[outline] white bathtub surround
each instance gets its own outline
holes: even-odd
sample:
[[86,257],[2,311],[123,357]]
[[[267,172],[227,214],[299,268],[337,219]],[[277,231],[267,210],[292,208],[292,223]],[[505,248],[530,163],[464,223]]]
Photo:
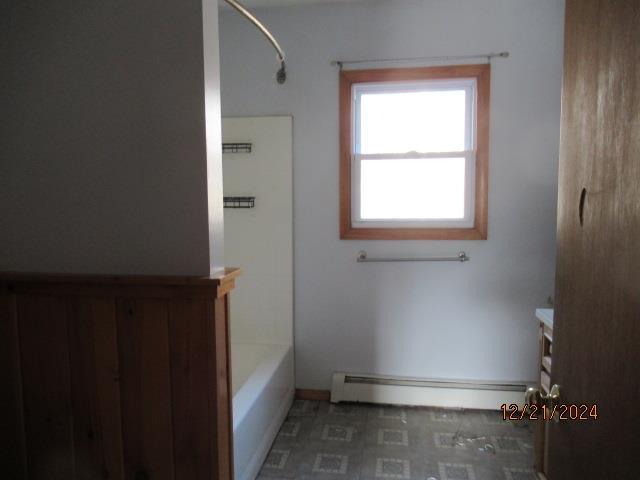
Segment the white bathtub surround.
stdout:
[[279,345],[266,345],[243,343],[232,343],[233,395],[234,467],[236,480],[253,480],[257,475],[293,401],[294,391],[293,364],[293,350],[291,346]]
[[244,342],[291,345],[293,341],[293,250],[292,117],[271,117],[223,118],[223,142],[252,143],[252,153],[239,153],[223,154],[224,196],[255,196],[255,207],[248,209],[225,209],[225,256],[228,264],[241,266],[243,275],[233,294],[231,332],[232,342]]
[[231,338],[233,398],[235,474],[236,480],[254,480],[292,403],[294,393],[293,330],[292,126],[292,117],[223,118],[223,143],[251,143],[251,153],[232,153],[223,155],[224,196],[255,196],[255,207],[246,209],[225,209],[225,249],[226,261],[243,267],[243,276],[236,286],[231,305]]

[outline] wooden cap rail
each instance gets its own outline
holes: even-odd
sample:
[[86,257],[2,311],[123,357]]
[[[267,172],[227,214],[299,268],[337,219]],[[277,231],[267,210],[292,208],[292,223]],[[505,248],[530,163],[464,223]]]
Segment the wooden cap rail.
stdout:
[[219,299],[235,287],[235,279],[242,274],[240,268],[226,268],[207,276],[201,276],[116,275],[82,274],[32,273],[10,272],[0,272],[0,288],[12,291],[25,291],[36,292],[45,288],[50,292],[84,295],[96,294],[106,288],[111,293],[121,296],[138,296],[144,291],[151,297],[184,296],[214,296]]

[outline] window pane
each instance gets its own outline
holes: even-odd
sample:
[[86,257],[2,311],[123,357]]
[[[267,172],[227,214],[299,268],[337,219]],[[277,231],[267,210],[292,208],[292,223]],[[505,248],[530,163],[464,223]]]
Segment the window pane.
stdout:
[[371,153],[442,152],[465,151],[465,104],[466,90],[445,90],[443,91],[423,91],[388,93],[363,93],[360,98],[360,153]]
[[465,212],[465,158],[431,158],[425,159],[361,160],[360,216],[362,220],[385,219],[411,220],[428,219],[463,219]]

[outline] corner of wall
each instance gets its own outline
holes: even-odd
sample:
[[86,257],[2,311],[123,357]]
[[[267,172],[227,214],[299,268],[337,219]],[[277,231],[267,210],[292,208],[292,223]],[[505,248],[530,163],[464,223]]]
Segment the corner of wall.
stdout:
[[222,168],[221,137],[220,73],[218,18],[218,0],[202,0],[203,22],[204,87],[206,135],[208,210],[209,238],[209,263],[211,273],[224,267],[224,226]]

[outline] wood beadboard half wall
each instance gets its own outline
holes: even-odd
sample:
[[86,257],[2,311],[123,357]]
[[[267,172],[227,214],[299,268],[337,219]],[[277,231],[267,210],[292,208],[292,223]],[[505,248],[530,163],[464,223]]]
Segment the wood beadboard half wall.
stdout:
[[233,480],[230,367],[228,345],[228,294],[239,271],[230,269],[209,278],[177,277],[118,277],[0,274],[0,380],[2,384],[0,454],[2,477],[23,480],[119,479],[144,480]]

